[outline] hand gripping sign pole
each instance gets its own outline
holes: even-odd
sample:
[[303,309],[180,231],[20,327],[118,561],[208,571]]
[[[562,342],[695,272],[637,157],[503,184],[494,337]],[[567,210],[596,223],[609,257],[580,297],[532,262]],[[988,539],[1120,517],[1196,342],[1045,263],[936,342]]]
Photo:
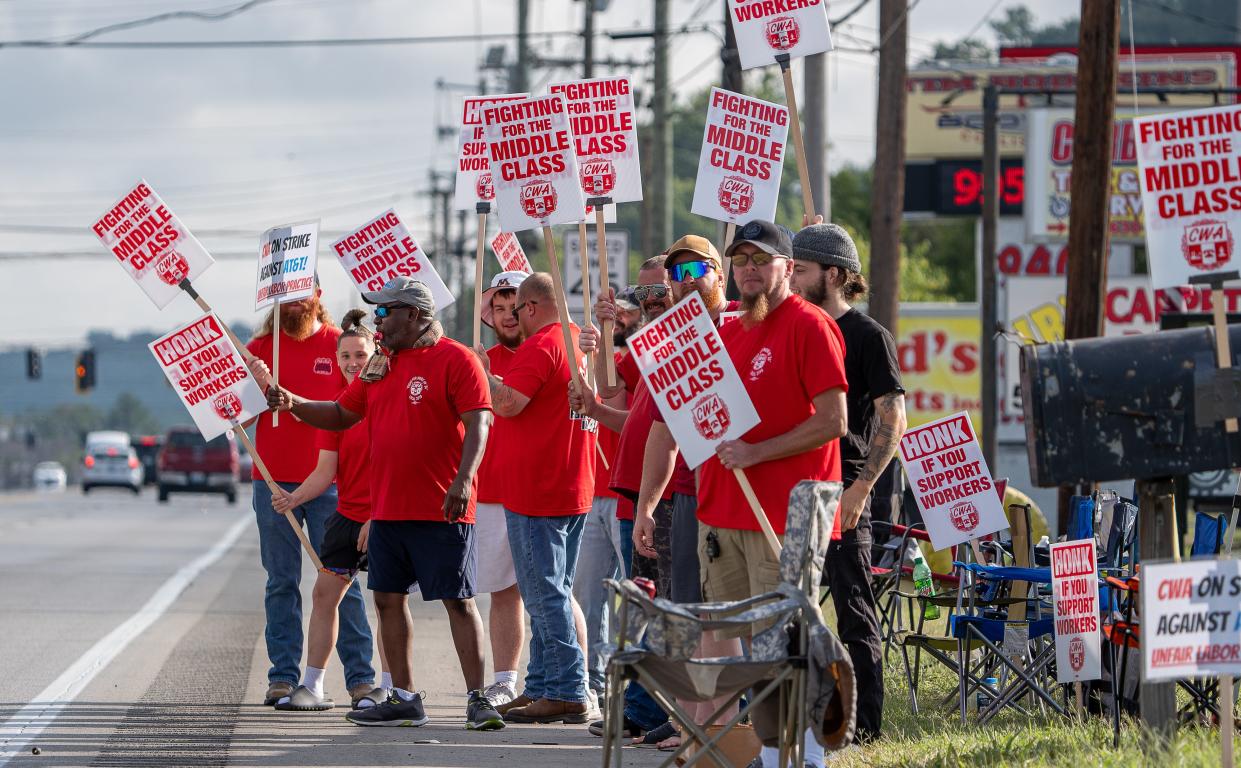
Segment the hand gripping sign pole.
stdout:
[[479,202],[475,204],[478,219],[477,230],[475,276],[475,307],[473,329],[473,343],[476,348],[481,344],[481,323],[484,270],[483,261],[485,250],[486,221],[490,208],[490,202]]
[[[601,295],[607,291],[610,286],[610,277],[606,241],[606,226],[604,214],[604,207],[612,202],[611,197],[593,197],[588,199],[588,204],[594,207],[595,215],[597,249],[599,253],[599,288]],[[613,340],[614,321],[606,320],[603,325],[602,334],[602,349],[605,359],[608,387],[617,386],[617,374],[615,364]],[[585,257],[583,263],[583,295],[589,297],[588,276]],[[582,237],[582,254],[586,253],[585,238]]]
[[785,53],[774,56],[781,69],[786,100],[789,110],[790,128],[796,153],[797,166],[801,188],[804,212],[807,221],[812,223],[816,214],[809,176],[808,164],[803,139],[791,68],[790,55]]

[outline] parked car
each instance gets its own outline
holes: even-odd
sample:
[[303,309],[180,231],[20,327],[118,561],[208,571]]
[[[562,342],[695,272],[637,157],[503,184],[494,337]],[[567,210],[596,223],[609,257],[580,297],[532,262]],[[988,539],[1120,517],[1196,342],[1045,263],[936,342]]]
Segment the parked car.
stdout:
[[248,451],[243,446],[239,446],[240,452],[240,460],[238,472],[238,482],[243,485],[250,483],[252,478],[253,464],[252,458]]
[[86,438],[82,487],[84,494],[97,487],[127,487],[136,495],[140,493],[144,475],[141,463],[127,433],[118,431],[99,431],[88,433]]
[[156,435],[134,436],[131,442],[144,469],[144,485],[155,485],[158,481],[158,475],[157,458],[159,451],[163,444],[163,437]]
[[54,461],[45,461],[37,463],[33,472],[33,483],[37,490],[62,491],[66,488],[67,480],[67,474],[63,465]]
[[236,503],[239,460],[238,450],[232,432],[227,432],[209,441],[205,441],[197,429],[191,426],[181,426],[171,428],[158,455],[158,500],[165,503],[173,492],[216,493],[225,495],[230,504]]

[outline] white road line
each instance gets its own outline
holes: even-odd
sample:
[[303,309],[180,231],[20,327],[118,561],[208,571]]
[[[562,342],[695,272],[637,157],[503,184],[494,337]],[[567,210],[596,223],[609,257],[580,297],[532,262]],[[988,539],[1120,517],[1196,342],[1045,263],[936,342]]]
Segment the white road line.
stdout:
[[253,520],[253,512],[243,513],[210,550],[183,567],[165,582],[137,612],[98,641],[30,702],[0,727],[0,768],[6,765],[12,757],[26,749],[87,686],[105,668],[136,638],[160,618],[179,596],[200,573],[220,559],[236,542]]

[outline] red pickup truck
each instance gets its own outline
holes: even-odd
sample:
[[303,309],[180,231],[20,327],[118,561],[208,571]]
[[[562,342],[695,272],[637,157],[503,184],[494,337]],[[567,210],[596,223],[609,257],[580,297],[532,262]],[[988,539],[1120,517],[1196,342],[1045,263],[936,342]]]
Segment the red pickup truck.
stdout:
[[239,462],[239,455],[233,434],[229,432],[206,442],[195,427],[186,426],[171,428],[158,455],[158,500],[165,503],[172,492],[213,493],[224,494],[230,504],[236,503]]

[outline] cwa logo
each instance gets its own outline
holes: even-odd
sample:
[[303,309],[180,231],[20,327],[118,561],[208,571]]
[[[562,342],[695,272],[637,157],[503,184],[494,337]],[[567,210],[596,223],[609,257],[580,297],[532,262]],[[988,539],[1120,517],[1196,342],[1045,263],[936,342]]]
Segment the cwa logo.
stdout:
[[425,378],[421,376],[414,376],[409,380],[408,385],[409,399],[412,404],[417,405],[422,401],[429,388],[429,384]]
[[753,183],[740,176],[727,176],[720,184],[717,192],[719,204],[725,211],[734,216],[743,215],[749,211],[753,204],[755,195]]
[[1068,650],[1070,665],[1074,672],[1080,672],[1084,666],[1085,656],[1085,649],[1084,642],[1080,636],[1075,636],[1070,641]]
[[615,185],[616,179],[616,173],[612,161],[601,158],[595,158],[583,162],[581,166],[580,175],[582,189],[589,196],[609,196]]
[[725,402],[716,394],[711,394],[697,401],[692,408],[692,416],[695,427],[700,435],[706,440],[717,440],[723,438],[731,422],[731,417]]
[[962,501],[952,506],[949,511],[950,521],[954,527],[963,532],[970,532],[977,528],[980,520],[979,512],[973,503],[969,501]]
[[519,198],[523,209],[527,216],[537,219],[545,219],[556,210],[558,197],[553,184],[549,181],[539,179],[521,186]]
[[777,50],[786,51],[798,44],[800,37],[800,28],[795,18],[791,16],[780,16],[769,21],[766,26],[765,33],[766,39],[770,47]]
[[481,201],[489,201],[495,199],[495,188],[492,174],[488,171],[479,174],[476,180],[476,197]]
[[237,395],[230,391],[226,391],[212,401],[212,407],[214,411],[220,418],[231,421],[235,419],[241,413],[242,407],[241,401]]
[[1183,257],[1190,266],[1201,271],[1213,271],[1227,264],[1231,259],[1234,247],[1233,236],[1226,222],[1212,219],[1203,219],[1187,225],[1182,233],[1181,246]]
[[752,360],[752,367],[748,377],[752,381],[757,381],[774,355],[768,347],[763,347],[755,356]]
[[312,370],[315,374],[322,375],[331,375],[333,371],[333,361],[327,357],[319,357],[314,361]]
[[155,265],[157,275],[161,281],[169,285],[177,285],[188,276],[189,265],[187,260],[178,252],[173,250],[158,259]]

